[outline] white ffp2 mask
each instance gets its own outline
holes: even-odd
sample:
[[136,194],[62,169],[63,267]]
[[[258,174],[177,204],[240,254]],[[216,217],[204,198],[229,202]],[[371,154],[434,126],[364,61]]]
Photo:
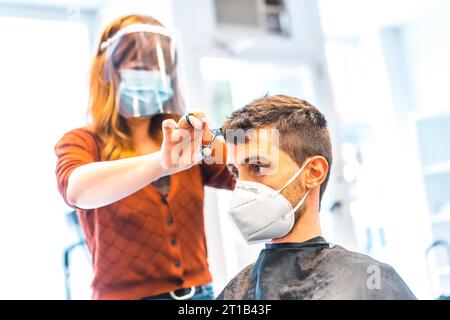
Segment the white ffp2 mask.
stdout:
[[228,212],[233,221],[248,244],[285,237],[292,229],[295,222],[295,213],[305,201],[309,191],[301,198],[297,205],[293,208],[289,200],[282,195],[280,192],[290,185],[301,173],[304,169],[307,163],[281,188],[275,190],[263,184],[250,181],[237,181],[235,188],[232,195]]

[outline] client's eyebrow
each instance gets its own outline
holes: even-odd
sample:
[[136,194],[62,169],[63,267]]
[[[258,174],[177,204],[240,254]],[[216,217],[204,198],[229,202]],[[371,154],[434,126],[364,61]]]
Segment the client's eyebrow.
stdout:
[[244,159],[241,163],[241,165],[248,164],[261,164],[269,166],[271,165],[271,160],[263,156],[257,155],[253,156],[251,156]]
[[[245,158],[243,161],[241,161],[240,165],[251,164],[255,164],[267,166],[271,166],[272,163],[270,159],[257,155],[255,156],[253,156]],[[226,165],[227,169],[231,172],[236,169],[236,167],[233,163],[229,163],[227,164]]]

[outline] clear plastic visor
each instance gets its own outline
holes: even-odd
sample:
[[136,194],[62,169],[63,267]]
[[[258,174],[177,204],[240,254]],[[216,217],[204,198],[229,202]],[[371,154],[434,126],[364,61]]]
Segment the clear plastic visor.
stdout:
[[116,101],[120,113],[125,117],[143,117],[167,113],[181,115],[186,112],[185,99],[184,101],[185,91],[182,85],[183,81],[180,59],[179,36],[175,32],[160,26],[144,24],[135,24],[124,28],[111,38],[102,44],[101,48],[105,53],[104,73],[103,77],[105,82],[114,86],[117,92]]

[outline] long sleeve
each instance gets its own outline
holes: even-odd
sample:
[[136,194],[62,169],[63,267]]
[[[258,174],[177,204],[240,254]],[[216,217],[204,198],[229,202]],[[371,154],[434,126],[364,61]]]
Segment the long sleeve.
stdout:
[[204,185],[212,187],[221,189],[234,190],[235,181],[234,176],[230,173],[225,164],[212,164],[210,165],[202,163],[201,165],[201,169]]

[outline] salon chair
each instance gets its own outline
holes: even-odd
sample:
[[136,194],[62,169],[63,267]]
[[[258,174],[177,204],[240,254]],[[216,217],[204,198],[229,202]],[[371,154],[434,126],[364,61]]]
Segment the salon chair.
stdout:
[[65,281],[65,292],[67,300],[71,300],[70,272],[71,272],[70,268],[71,262],[70,256],[72,252],[76,249],[80,247],[84,249],[87,255],[89,256],[89,253],[87,249],[86,242],[85,238],[80,225],[76,211],[71,211],[66,214],[66,219],[68,224],[71,229],[75,232],[77,240],[72,244],[67,247],[63,250],[63,262]]

